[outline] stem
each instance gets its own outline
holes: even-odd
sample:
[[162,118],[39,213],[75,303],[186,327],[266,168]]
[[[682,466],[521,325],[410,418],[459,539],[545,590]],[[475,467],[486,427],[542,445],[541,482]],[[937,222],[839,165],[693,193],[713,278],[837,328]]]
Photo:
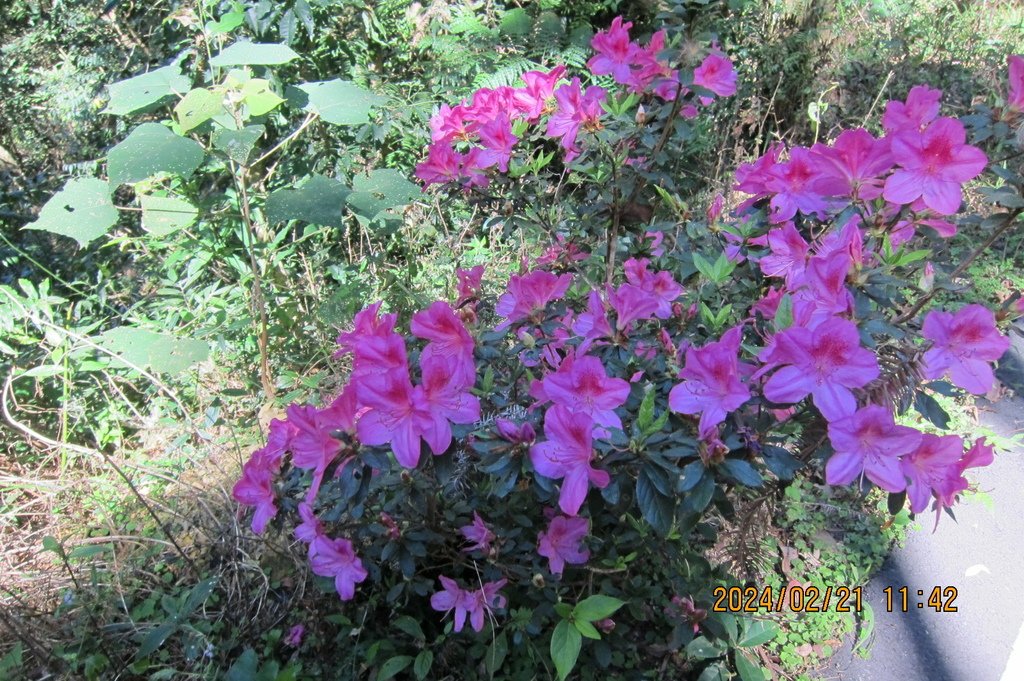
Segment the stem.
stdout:
[[240,198],[241,211],[249,242],[246,246],[246,250],[251,270],[253,274],[252,303],[259,315],[260,325],[258,340],[260,356],[260,376],[263,389],[268,398],[272,399],[276,393],[270,373],[268,350],[268,316],[262,288],[262,280],[258,263],[255,256],[256,235],[251,215],[246,181],[247,167],[237,169],[236,175]]
[[613,164],[612,178],[613,184],[612,219],[607,239],[606,262],[606,285],[610,287],[613,281],[616,256],[616,250],[618,234],[621,220],[621,204],[614,162]]
[[[1012,226],[1019,215],[1024,212],[1024,208],[1017,208],[1007,213],[1002,224],[992,232],[988,238],[953,270],[950,275],[951,280],[963,274],[973,261],[988,249],[1004,233]],[[906,322],[915,316],[934,296],[936,289],[934,289],[920,299],[906,312],[897,317],[894,323],[898,324]]]

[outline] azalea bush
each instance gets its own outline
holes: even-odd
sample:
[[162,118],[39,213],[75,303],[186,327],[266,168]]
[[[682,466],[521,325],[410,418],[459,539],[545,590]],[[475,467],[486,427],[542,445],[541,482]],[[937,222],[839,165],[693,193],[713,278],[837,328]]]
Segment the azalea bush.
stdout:
[[[958,289],[970,260],[942,262],[943,240],[965,227],[981,230],[980,253],[1016,225],[1023,208],[1020,156],[1024,103],[1024,58],[1011,57],[1009,95],[995,108],[980,107],[963,121],[942,115],[941,92],[921,86],[885,106],[878,134],[860,127],[808,148],[777,145],[737,171],[733,197],[713,196],[699,213],[690,206],[705,194],[683,193],[688,143],[714,115],[715,100],[737,92],[738,70],[712,36],[697,42],[667,14],[664,28],[640,42],[620,17],[594,37],[587,71],[572,74],[564,65],[524,74],[521,86],[479,90],[468,100],[441,107],[431,122],[432,142],[415,175],[447,200],[472,203],[508,231],[548,239],[551,246],[510,275],[478,267],[459,270],[452,294],[403,319],[373,303],[339,337],[335,359],[351,369],[344,391],[319,405],[294,404],[270,426],[267,444],[251,455],[233,494],[253,510],[253,531],[291,533],[304,547],[310,568],[343,603],[333,621],[353,631],[347,663],[381,679],[409,669],[416,677],[535,678],[540,672],[596,678],[765,678],[753,648],[774,636],[773,615],[711,612],[713,587],[758,577],[733,551],[726,525],[757,536],[756,508],[779,495],[798,470],[819,471],[828,484],[885,490],[893,510],[949,512],[970,485],[965,470],[992,462],[993,446],[944,431],[949,421],[933,394],[984,394],[993,387],[992,365],[1009,346],[999,324],[1021,313],[1012,295],[994,310],[979,304],[932,309],[934,294]],[[979,179],[985,186],[983,217],[964,207],[964,186]],[[908,426],[911,407],[925,420]]]

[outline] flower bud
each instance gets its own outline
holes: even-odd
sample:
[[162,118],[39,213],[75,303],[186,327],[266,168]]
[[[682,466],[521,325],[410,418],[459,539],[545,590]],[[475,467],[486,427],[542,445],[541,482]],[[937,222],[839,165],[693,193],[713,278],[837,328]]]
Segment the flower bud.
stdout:
[[532,578],[532,585],[538,589],[542,589],[545,585],[545,581],[543,575],[539,573],[535,573]]
[[536,345],[536,341],[534,337],[529,333],[522,329],[519,333],[519,337],[524,346],[529,349],[533,349]]
[[646,111],[643,105],[639,105],[636,112],[635,116],[635,120],[636,124],[641,126],[645,124],[647,120],[647,116]]
[[595,627],[602,631],[603,633],[608,634],[612,632],[615,628],[616,624],[611,618],[607,618],[594,622]]
[[929,260],[925,265],[921,276],[918,285],[921,290],[926,293],[930,293],[934,287],[934,282],[935,274],[933,265]]

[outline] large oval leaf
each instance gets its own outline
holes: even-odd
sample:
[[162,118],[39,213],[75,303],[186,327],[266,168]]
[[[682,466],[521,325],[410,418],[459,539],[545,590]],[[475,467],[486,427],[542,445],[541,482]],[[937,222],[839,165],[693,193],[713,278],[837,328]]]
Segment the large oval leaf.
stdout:
[[156,123],[145,123],[135,128],[124,141],[114,147],[108,154],[108,175],[113,186],[141,181],[161,172],[177,174],[184,178],[188,177],[197,169],[204,159],[204,152],[201,146],[192,140],[177,135],[163,125]]
[[111,200],[110,184],[96,178],[77,178],[69,181],[62,190],[53,196],[42,208],[38,220],[27,225],[25,229],[37,229],[73,238],[82,246],[103,235],[115,224],[118,214]]

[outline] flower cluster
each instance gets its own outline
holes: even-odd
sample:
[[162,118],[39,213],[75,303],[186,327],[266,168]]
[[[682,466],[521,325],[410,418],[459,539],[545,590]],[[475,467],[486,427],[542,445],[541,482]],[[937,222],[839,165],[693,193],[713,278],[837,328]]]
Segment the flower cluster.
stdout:
[[[506,174],[516,146],[531,126],[537,126],[544,138],[558,141],[567,164],[581,155],[580,134],[601,131],[609,91],[599,85],[586,85],[580,77],[570,77],[564,64],[547,71],[529,71],[522,75],[522,87],[479,88],[471,97],[454,106],[442,105],[430,120],[431,140],[426,159],[417,166],[415,175],[426,185],[456,183],[465,188],[488,185],[490,167]],[[730,96],[736,93],[737,73],[727,56],[716,45],[694,71],[692,81],[699,94],[681,86],[679,70],[671,67],[666,58],[666,31],[656,31],[644,47],[629,39],[631,24],[617,17],[609,29],[596,33],[591,43],[596,54],[588,61],[589,78],[608,75],[630,92],[671,101],[681,95],[687,102],[679,111],[686,117],[697,116],[698,106],[711,104],[715,96]]]

